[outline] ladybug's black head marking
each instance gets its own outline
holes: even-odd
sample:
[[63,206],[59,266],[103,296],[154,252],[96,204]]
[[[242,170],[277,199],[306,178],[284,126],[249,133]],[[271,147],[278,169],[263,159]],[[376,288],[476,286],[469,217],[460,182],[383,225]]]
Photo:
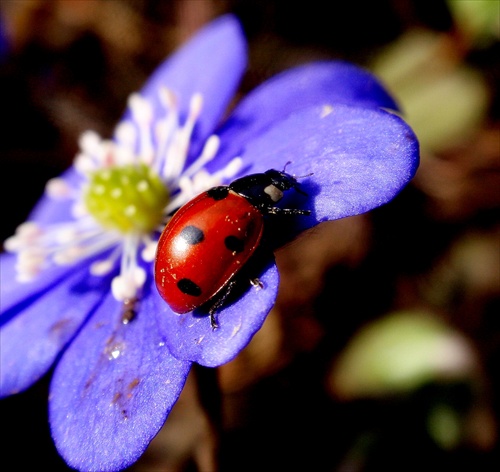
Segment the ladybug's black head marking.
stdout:
[[[279,171],[272,169],[269,170],[264,173],[269,176],[272,180],[272,184],[280,190],[284,191],[288,190],[292,188],[299,193],[303,195],[307,195],[300,187],[296,177],[287,173],[283,171]],[[300,177],[306,177],[312,175],[311,173]],[[287,165],[290,163],[288,161]]]
[[283,171],[279,171],[274,169],[271,169],[263,173],[252,174],[238,179],[232,182],[229,186],[230,190],[247,199],[253,205],[259,209],[263,214],[275,214],[280,213],[293,215],[309,215],[310,211],[295,209],[291,210],[287,209],[281,209],[275,206],[278,201],[282,198],[284,192],[293,188],[300,193],[305,194],[299,187],[299,185],[295,177]]
[[272,186],[273,185],[282,191],[286,191],[292,188],[298,189],[298,184],[297,180],[293,176],[282,171],[278,171],[274,169],[270,169],[264,173],[271,179]]

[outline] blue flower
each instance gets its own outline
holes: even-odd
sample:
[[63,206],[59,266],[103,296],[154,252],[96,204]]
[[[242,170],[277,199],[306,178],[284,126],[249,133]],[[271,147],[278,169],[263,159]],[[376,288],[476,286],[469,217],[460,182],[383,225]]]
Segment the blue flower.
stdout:
[[193,361],[214,368],[234,358],[258,331],[275,301],[280,280],[275,263],[270,260],[259,275],[264,289],[249,288],[239,299],[217,312],[219,328],[213,330],[207,317],[174,314],[158,294],[154,282],[152,263],[159,234],[168,215],[201,191],[243,175],[287,167],[287,172],[301,176],[301,189],[309,196],[295,195],[302,209],[311,211],[311,217],[294,217],[290,236],[324,221],[362,213],[391,200],[412,177],[418,165],[418,144],[413,132],[397,114],[396,103],[370,73],[344,62],[318,62],[290,69],[268,81],[245,97],[223,123],[222,118],[236,90],[246,65],[246,45],[237,19],[224,15],[211,23],[157,69],[139,94],[133,95],[112,140],[104,140],[91,131],[83,135],[74,166],[47,185],[47,191],[28,219],[4,245],[8,252],[1,255],[1,396],[11,395],[27,389],[55,364],[50,390],[49,411],[51,430],[56,446],[69,465],[80,470],[117,471],[135,462],[161,427],[180,394]]

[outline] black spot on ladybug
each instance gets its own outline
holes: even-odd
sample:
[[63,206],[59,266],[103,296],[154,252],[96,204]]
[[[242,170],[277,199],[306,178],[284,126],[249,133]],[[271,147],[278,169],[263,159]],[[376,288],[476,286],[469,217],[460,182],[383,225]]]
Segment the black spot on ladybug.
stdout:
[[238,253],[242,252],[244,249],[244,240],[232,235],[227,237],[226,237],[224,241],[226,248],[230,250],[231,252]]
[[219,186],[211,189],[207,191],[207,195],[217,201],[226,198],[229,192],[229,188],[226,186]]
[[188,244],[192,245],[196,245],[204,240],[204,235],[203,231],[199,228],[193,225],[189,225],[182,229],[180,235]]
[[177,287],[178,285],[179,290],[185,294],[193,296],[200,296],[202,292],[200,287],[191,280],[186,278],[183,278],[177,282]]

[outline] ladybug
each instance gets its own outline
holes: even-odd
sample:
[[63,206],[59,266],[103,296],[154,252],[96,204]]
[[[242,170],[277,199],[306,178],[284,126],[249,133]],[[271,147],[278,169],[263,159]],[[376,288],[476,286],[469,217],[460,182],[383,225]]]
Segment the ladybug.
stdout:
[[[214,315],[235,283],[235,276],[259,247],[264,229],[264,215],[310,215],[310,210],[281,208],[274,205],[283,197],[285,191],[293,188],[301,193],[296,178],[282,171],[271,169],[263,173],[252,174],[233,181],[230,185],[214,187],[202,193],[185,204],[175,213],[164,229],[159,239],[155,260],[155,283],[161,296],[174,312],[181,314],[189,312],[211,302],[209,312],[211,325],[214,330],[217,326]],[[257,278],[251,283],[261,285]]]

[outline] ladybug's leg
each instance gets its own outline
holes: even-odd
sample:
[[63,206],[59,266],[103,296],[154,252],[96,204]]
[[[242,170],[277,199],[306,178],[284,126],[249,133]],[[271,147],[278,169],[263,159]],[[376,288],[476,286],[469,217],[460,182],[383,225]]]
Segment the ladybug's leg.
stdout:
[[264,288],[264,284],[262,283],[260,279],[256,278],[252,278],[254,279],[250,279],[250,284],[255,287],[260,289]]
[[281,215],[304,215],[306,216],[311,214],[311,210],[292,209],[276,207],[266,207],[261,210],[268,214],[276,215],[280,214]]
[[[232,279],[225,288],[222,294],[214,303],[209,310],[210,323],[213,330],[218,329],[218,324],[215,318],[215,314],[217,311],[223,304],[233,289],[238,283],[238,279]],[[264,284],[257,278],[250,278],[250,284],[255,287],[260,289],[264,288]]]
[[214,311],[210,310],[209,315],[210,319],[210,323],[213,330],[217,329],[218,327],[218,325],[215,319]]
[[236,280],[231,280],[227,285],[223,291],[222,295],[215,300],[214,304],[210,307],[209,312],[210,322],[212,329],[218,328],[218,324],[215,319],[215,313],[223,304],[236,284]]

